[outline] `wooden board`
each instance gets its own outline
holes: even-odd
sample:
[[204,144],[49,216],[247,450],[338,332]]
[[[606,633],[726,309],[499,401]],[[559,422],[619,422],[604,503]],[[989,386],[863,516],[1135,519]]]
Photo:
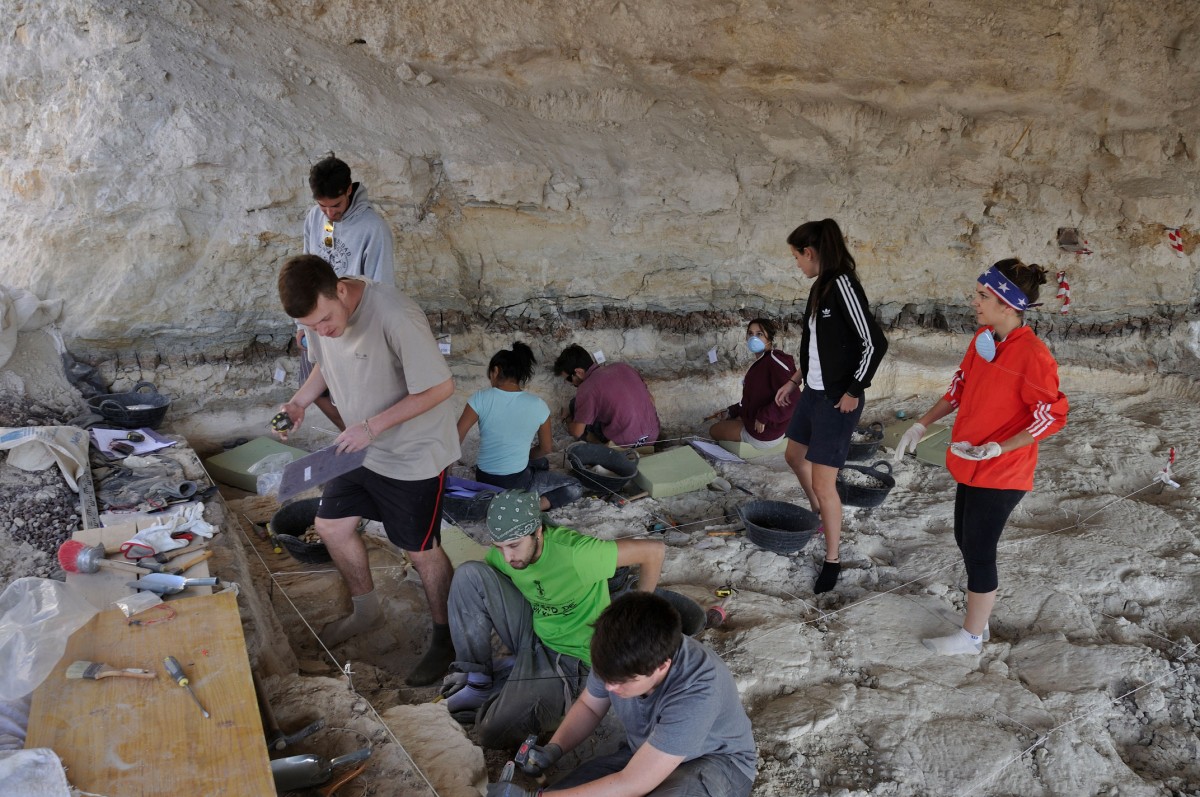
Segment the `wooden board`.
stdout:
[[[72,784],[86,793],[145,797],[175,797],[212,794],[271,795],[275,793],[235,596],[230,591],[169,602],[178,615],[170,621],[139,627],[128,626],[119,609],[102,612],[72,636],[63,659],[33,695],[26,747],[51,747],[63,761]],[[117,668],[140,667],[158,672],[157,680],[119,678],[66,680],[65,669],[76,660],[98,661]],[[212,717],[206,720],[185,690],[166,675],[162,662],[167,654],[178,658],[195,693]]]

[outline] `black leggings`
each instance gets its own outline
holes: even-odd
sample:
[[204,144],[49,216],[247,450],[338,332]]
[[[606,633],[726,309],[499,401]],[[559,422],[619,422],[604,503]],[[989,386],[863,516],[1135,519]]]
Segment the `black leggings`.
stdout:
[[962,554],[967,574],[968,591],[984,594],[996,591],[998,584],[996,554],[999,539],[1009,516],[1025,495],[1026,491],[973,487],[959,483],[956,493],[954,516],[954,528],[955,540]]

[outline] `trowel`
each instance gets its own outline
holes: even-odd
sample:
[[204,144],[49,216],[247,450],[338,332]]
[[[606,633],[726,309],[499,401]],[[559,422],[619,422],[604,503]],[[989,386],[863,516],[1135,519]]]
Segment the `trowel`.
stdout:
[[276,789],[279,792],[309,788],[322,784],[331,778],[334,769],[340,766],[365,760],[371,755],[372,750],[368,747],[330,760],[314,754],[301,754],[273,760],[270,763]]
[[215,586],[220,583],[218,577],[191,578],[163,573],[148,573],[136,581],[127,582],[127,586],[140,590],[150,591],[162,595],[176,594],[190,587],[207,586]]

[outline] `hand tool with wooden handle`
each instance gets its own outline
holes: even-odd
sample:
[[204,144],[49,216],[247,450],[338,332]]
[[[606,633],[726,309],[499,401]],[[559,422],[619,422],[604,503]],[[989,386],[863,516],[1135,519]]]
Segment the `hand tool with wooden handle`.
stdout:
[[357,766],[348,770],[321,787],[317,792],[322,797],[333,797],[339,789],[365,771],[368,763],[364,761]]
[[153,558],[158,562],[164,564],[177,557],[203,549],[207,546],[207,542],[196,542],[177,548],[155,554]]
[[119,677],[143,679],[157,679],[157,674],[150,670],[135,668],[117,669],[106,664],[80,660],[71,664],[66,671],[66,679],[80,679],[97,680],[112,677]]
[[214,555],[214,550],[208,549],[195,555],[185,559],[165,569],[165,573],[179,575],[192,567],[210,558]]
[[331,760],[314,754],[303,754],[272,760],[270,764],[275,784],[276,790],[280,792],[314,787],[329,781],[337,767],[366,760],[371,754],[371,748],[367,747]]
[[126,572],[147,573],[146,569],[125,561],[111,560],[104,559],[105,549],[104,545],[90,546],[76,540],[68,540],[61,545],[57,553],[58,562],[65,572],[90,574],[98,572],[100,569],[121,570]]
[[255,523],[247,514],[241,513],[246,520],[256,532],[260,527],[265,529],[266,536],[270,541],[273,548],[273,552],[279,554],[284,552],[281,544],[278,540],[273,529],[271,527],[270,523],[262,524]]

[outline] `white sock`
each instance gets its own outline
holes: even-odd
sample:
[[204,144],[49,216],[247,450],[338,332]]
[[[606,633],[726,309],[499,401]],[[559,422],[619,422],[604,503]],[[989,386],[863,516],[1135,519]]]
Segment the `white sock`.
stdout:
[[[946,608],[937,611],[940,617],[944,618],[947,622],[961,626],[966,618]],[[985,624],[982,634],[982,642],[988,642],[990,638],[990,622]]]
[[981,653],[982,643],[982,636],[972,635],[964,629],[958,631],[947,636],[927,639],[922,639],[922,644],[928,649],[942,655],[972,655]]
[[352,596],[353,610],[351,615],[325,625],[320,634],[320,638],[325,647],[333,647],[352,637],[371,629],[381,618],[381,609],[376,592],[372,591],[358,596]]

